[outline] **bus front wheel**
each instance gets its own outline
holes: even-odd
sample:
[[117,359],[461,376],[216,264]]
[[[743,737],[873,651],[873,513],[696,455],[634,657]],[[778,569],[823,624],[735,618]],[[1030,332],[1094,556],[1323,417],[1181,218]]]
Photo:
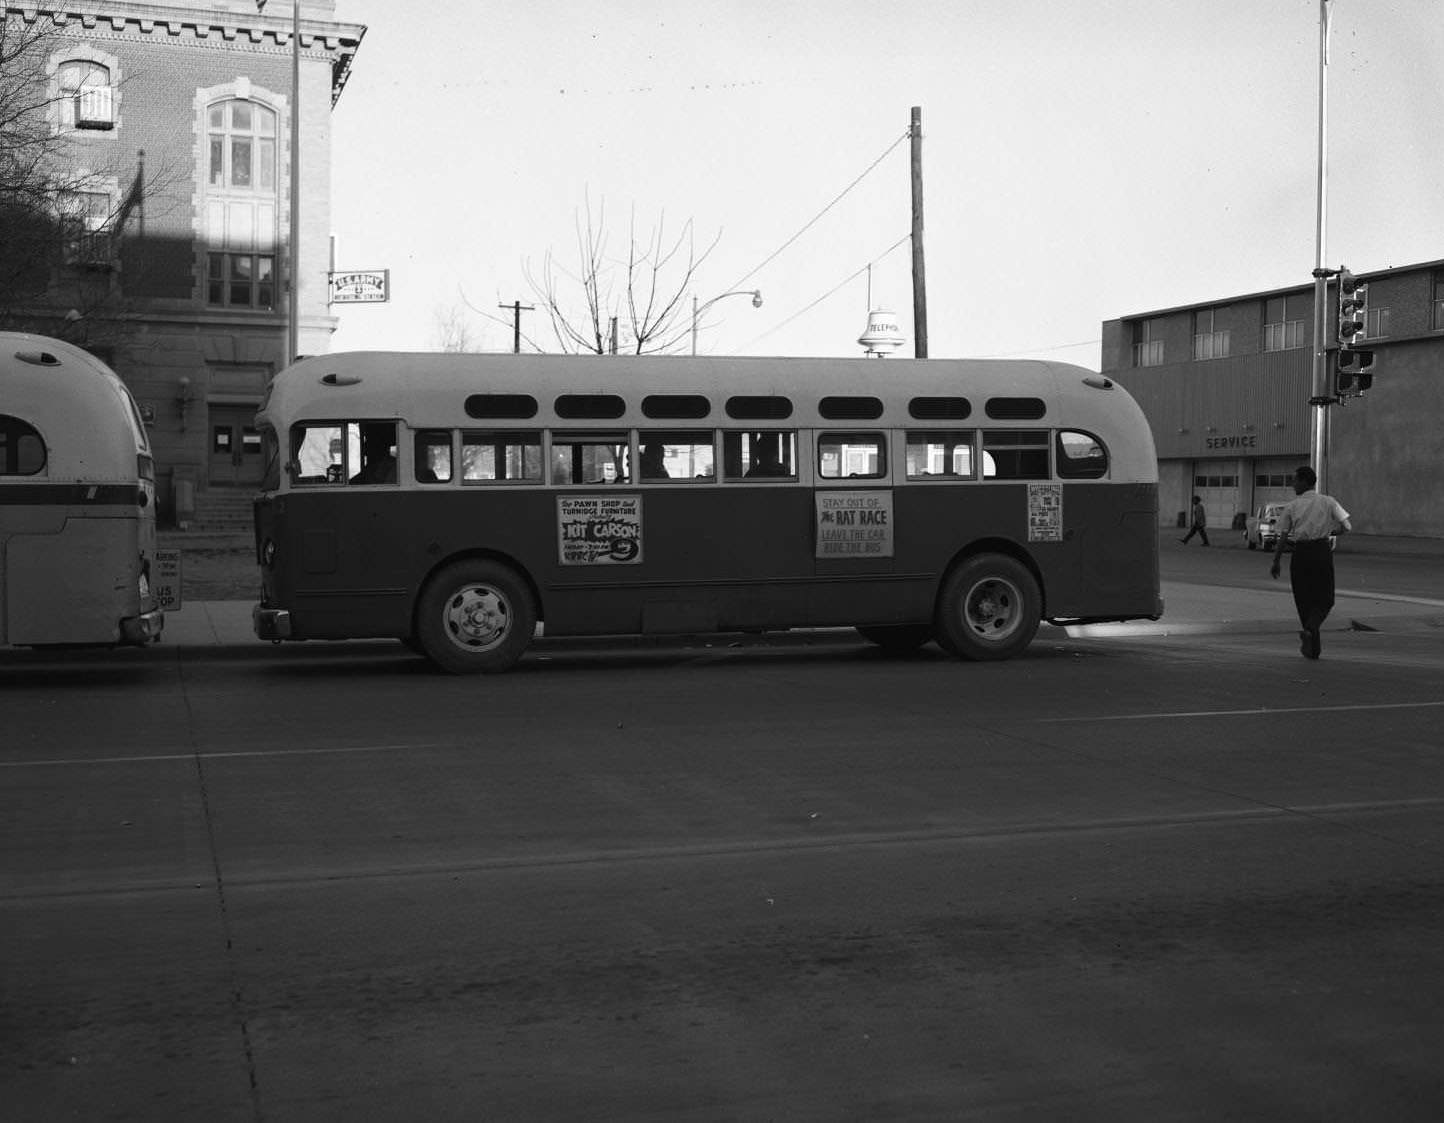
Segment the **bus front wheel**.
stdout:
[[451,673],[491,673],[507,670],[517,663],[532,637],[536,622],[536,610],[530,591],[524,582],[510,567],[486,559],[457,562],[434,576],[418,601],[415,637],[424,654],[439,667]]
[[976,661],[1001,660],[1012,657],[1027,647],[1038,629],[1041,613],[1041,593],[1031,572],[1021,562],[1001,554],[983,554],[966,561],[951,572],[943,585],[937,608],[937,637],[942,646],[957,657]]

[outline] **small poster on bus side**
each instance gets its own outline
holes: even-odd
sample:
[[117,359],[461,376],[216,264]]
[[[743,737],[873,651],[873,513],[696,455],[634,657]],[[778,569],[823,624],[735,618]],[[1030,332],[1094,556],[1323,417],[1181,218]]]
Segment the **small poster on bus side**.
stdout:
[[859,490],[855,491],[820,491],[816,493],[816,557],[834,559],[892,557],[894,553],[893,517],[893,493],[889,490]]
[[1028,488],[1028,541],[1033,542],[1059,542],[1063,541],[1062,524],[1062,485],[1058,483],[1029,483]]
[[620,495],[564,495],[558,497],[558,530],[559,562],[563,565],[602,565],[635,564],[642,562],[642,496],[637,494]]
[[157,602],[157,607],[164,611],[178,611],[183,605],[182,586],[182,553],[180,549],[163,548],[155,550],[150,575],[151,590]]

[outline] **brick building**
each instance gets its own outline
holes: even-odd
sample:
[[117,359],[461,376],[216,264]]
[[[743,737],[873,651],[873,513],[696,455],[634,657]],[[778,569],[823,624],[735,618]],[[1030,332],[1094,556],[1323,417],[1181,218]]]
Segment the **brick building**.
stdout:
[[[81,2],[58,7],[5,4],[7,22],[47,31],[46,109],[72,184],[63,207],[72,237],[43,294],[10,315],[11,323],[78,342],[112,364],[141,403],[156,453],[162,519],[186,516],[193,495],[257,482],[261,468],[252,419],[269,379],[286,361],[291,260],[292,3],[204,2],[140,2]],[[334,21],[335,0],[303,0],[301,11],[299,100],[298,353],[324,353],[336,322],[329,309],[331,115],[365,28]]]
[[[1314,288],[1309,284],[1128,316],[1103,323],[1102,371],[1133,393],[1150,420],[1159,459],[1161,513],[1171,523],[1195,493],[1203,497],[1211,526],[1225,527],[1270,499],[1292,497],[1291,471],[1310,458]],[[1444,456],[1444,260],[1358,274],[1369,286],[1365,345],[1376,353],[1373,386],[1366,395],[1329,408],[1326,487],[1351,511],[1356,531],[1382,535],[1444,537],[1444,489],[1438,486],[1438,468]],[[1334,332],[1332,298],[1328,316],[1330,343]]]

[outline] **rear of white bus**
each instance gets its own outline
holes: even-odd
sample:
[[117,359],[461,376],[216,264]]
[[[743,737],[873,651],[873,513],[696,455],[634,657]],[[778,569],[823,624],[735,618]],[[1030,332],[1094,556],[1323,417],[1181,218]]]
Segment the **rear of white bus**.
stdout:
[[0,508],[0,644],[31,647],[141,645],[159,637],[165,622],[153,581],[157,547],[154,463],[145,427],[132,396],[118,377],[97,359],[61,341],[16,333],[0,333],[1,426]]

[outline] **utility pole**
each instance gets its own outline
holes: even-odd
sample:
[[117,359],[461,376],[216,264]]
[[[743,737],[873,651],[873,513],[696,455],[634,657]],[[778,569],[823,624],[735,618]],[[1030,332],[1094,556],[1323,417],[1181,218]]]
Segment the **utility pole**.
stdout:
[[911,147],[911,187],[912,209],[911,232],[915,358],[928,358],[927,312],[923,235],[922,144],[921,107],[912,107],[910,129]]
[[1316,474],[1318,491],[1326,491],[1327,448],[1329,432],[1330,381],[1328,369],[1328,311],[1327,288],[1332,271],[1325,267],[1326,241],[1326,157],[1327,75],[1329,32],[1329,0],[1320,0],[1319,76],[1318,85],[1318,141],[1316,258],[1314,271],[1314,346],[1310,404],[1313,410],[1309,460]]
[[499,308],[513,310],[514,341],[513,354],[520,354],[521,338],[520,317],[522,312],[534,310],[534,306],[521,304],[519,300],[509,304],[498,304]]

